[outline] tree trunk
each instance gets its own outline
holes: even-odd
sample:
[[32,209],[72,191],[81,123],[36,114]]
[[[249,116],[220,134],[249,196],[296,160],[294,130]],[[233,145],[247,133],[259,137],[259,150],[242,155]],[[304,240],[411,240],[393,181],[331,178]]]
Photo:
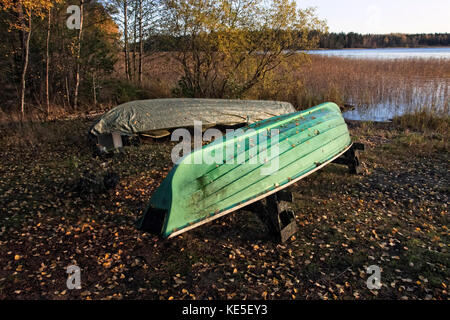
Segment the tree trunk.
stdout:
[[133,29],[134,29],[133,38],[133,80],[136,81],[136,74],[137,66],[136,61],[137,41],[137,35],[138,17],[137,2],[135,2],[134,11],[135,11],[135,15]]
[[71,105],[70,98],[70,94],[68,81],[68,77],[66,75],[65,80],[66,92],[66,96],[68,104],[68,107],[72,106]]
[[123,0],[124,12],[124,30],[125,50],[125,71],[127,79],[128,80],[130,80],[130,73],[129,68],[130,64],[129,61],[128,42],[128,5],[127,0]]
[[78,38],[78,44],[76,67],[76,81],[74,97],[74,109],[76,110],[78,107],[78,97],[79,93],[80,77],[80,62],[81,52],[82,34],[83,30],[84,12],[84,0],[81,0],[80,7],[80,26]]
[[29,59],[29,51],[31,35],[32,29],[31,31],[32,23],[32,17],[31,13],[32,12],[28,13],[28,31],[25,46],[25,56],[21,80],[21,111],[22,119],[24,118],[25,108],[25,100],[26,80],[26,75],[28,67]]
[[47,112],[47,116],[49,116],[50,112],[49,90],[49,46],[51,31],[51,10],[49,7],[48,12],[48,24],[47,29],[46,50],[46,77],[45,81],[46,91],[46,100]]
[[142,85],[142,79],[143,55],[143,15],[142,0],[139,0],[139,35],[140,45],[139,64],[139,84]]
[[97,105],[97,98],[96,87],[95,76],[95,72],[93,72],[92,75],[93,89],[93,93],[94,107],[98,106]]

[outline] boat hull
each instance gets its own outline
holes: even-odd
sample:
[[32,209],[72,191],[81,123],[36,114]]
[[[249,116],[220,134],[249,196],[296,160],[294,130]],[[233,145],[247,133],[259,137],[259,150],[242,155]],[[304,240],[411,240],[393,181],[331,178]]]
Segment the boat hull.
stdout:
[[234,100],[220,99],[150,99],[152,100],[133,101],[117,106],[106,113],[94,123],[89,132],[95,136],[110,134],[116,132],[124,135],[128,135],[180,128],[193,127],[194,121],[201,121],[204,125],[209,127],[217,125],[231,126],[241,124],[251,124],[271,117],[295,112],[295,108],[290,103],[273,101]]
[[155,228],[163,237],[172,237],[232,212],[287,187],[331,162],[349,149],[352,144],[347,127],[338,106],[333,103],[326,103],[307,110],[275,117],[258,122],[236,132],[227,135],[202,148],[192,152],[181,160],[172,170],[153,195],[143,218],[141,228],[157,211],[161,216],[160,225]]
[[96,145],[99,152],[110,152],[122,146],[122,141],[118,144],[114,141],[113,136],[117,139],[127,141],[129,137],[138,136],[158,139],[170,135],[172,130],[179,128],[189,128],[194,127],[196,121],[201,121],[204,130],[214,126],[231,127],[254,123],[271,117],[295,112],[295,108],[290,103],[274,101],[233,100],[223,99],[183,99],[155,99],[129,102],[118,106],[108,111],[93,124],[89,130],[89,137]]

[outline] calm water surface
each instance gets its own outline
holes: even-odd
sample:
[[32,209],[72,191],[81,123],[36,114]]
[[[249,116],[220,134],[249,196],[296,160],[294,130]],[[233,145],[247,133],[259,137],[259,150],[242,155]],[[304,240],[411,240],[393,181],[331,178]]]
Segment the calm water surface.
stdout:
[[[433,106],[439,110],[445,109],[448,110],[449,106],[448,92],[450,91],[448,86],[449,78],[442,79],[442,84],[437,90],[423,90],[427,83],[421,83],[415,88],[417,100],[412,104],[393,103],[389,101],[368,106],[361,107],[358,101],[349,101],[349,104],[356,106],[355,110],[348,111],[343,114],[345,118],[351,120],[378,121],[388,121],[394,117],[409,113],[413,113],[423,106],[430,105],[429,101],[433,98],[438,105]],[[353,49],[331,50],[313,50],[308,52],[311,54],[340,57],[352,59],[427,59],[434,58],[447,60],[450,65],[450,47],[443,47],[441,48],[397,48],[375,49]]]
[[349,58],[372,59],[396,59],[419,58],[427,59],[430,58],[439,58],[450,59],[450,47],[444,47],[442,48],[394,48],[372,49],[353,49],[331,50],[312,50],[307,53],[331,56],[336,56]]

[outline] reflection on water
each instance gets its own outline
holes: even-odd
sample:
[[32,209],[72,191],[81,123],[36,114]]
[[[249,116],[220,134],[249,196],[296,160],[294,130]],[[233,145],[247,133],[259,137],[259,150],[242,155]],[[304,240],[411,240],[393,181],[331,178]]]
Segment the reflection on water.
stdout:
[[[419,69],[421,76],[410,74],[406,70],[397,74],[393,73],[379,74],[375,73],[366,77],[361,77],[359,73],[354,73],[352,77],[346,79],[346,86],[340,87],[341,91],[345,92],[345,102],[356,107],[356,109],[345,112],[344,117],[350,120],[379,121],[388,121],[396,116],[424,110],[429,110],[436,114],[449,114],[449,101],[448,96],[450,85],[450,75],[444,71],[449,70],[450,58],[450,47],[443,48],[404,48],[370,49],[319,50],[308,52],[313,54],[340,57],[352,59],[367,60],[381,59],[386,60],[395,59],[394,63],[404,60],[413,59],[408,66]],[[440,76],[436,77],[423,71],[427,69],[427,64],[421,63],[421,59],[438,58],[439,60],[431,59],[430,63],[439,62],[442,67]]]
[[352,49],[330,50],[311,50],[307,53],[330,56],[334,56],[351,58],[370,59],[394,59],[417,58],[439,58],[450,59],[450,47],[445,47],[441,48],[393,48],[371,49]]
[[[349,104],[355,106],[355,109],[344,112],[344,117],[349,120],[374,121],[388,121],[397,116],[423,111],[429,111],[435,114],[449,114],[450,111],[448,95],[450,82],[446,79],[434,79],[433,81],[425,80],[419,81],[409,86],[399,86],[397,94],[393,97],[389,96],[389,92],[380,95],[377,100],[373,100],[365,103],[358,102],[358,97],[351,99]],[[385,89],[389,91],[393,88],[389,86]]]
[[[350,110],[343,113],[344,118],[348,120],[369,121],[382,122],[391,121],[394,117],[399,116],[406,114],[411,114],[419,111],[426,110],[426,108],[412,108],[411,106],[403,105],[392,105],[380,103],[374,106],[368,107],[360,107],[353,110]],[[450,114],[447,107],[447,111],[442,111],[448,115]]]
[[379,121],[383,122],[385,121],[389,121],[395,117],[408,113],[409,109],[406,105],[397,105],[393,106],[388,104],[380,103],[370,107],[360,107],[353,110],[346,111],[343,115],[345,119],[351,120],[366,121]]

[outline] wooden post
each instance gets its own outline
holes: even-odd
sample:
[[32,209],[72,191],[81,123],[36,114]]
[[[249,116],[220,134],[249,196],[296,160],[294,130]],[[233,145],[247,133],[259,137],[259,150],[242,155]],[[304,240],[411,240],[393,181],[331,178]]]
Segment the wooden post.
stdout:
[[362,172],[360,158],[360,151],[364,151],[365,147],[364,144],[360,143],[354,143],[348,151],[344,153],[344,155],[333,161],[333,163],[340,164],[348,166],[349,170],[351,174],[361,174]]
[[256,213],[261,220],[267,227],[272,236],[274,236],[278,242],[284,243],[299,230],[295,221],[295,216],[292,210],[287,209],[285,203],[288,202],[292,202],[292,194],[287,190],[282,190],[277,193],[269,196],[249,206],[248,210]]

